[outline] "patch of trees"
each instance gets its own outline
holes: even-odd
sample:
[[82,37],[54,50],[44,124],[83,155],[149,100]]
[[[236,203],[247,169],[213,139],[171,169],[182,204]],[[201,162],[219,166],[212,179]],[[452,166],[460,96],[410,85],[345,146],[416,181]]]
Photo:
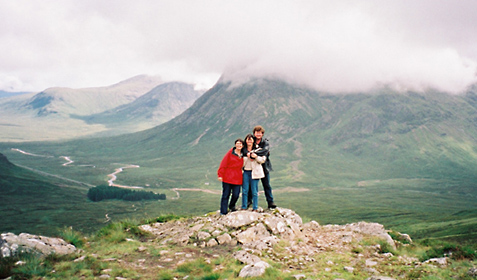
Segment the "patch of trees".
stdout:
[[89,189],[87,195],[90,200],[95,202],[107,199],[119,199],[127,201],[153,200],[165,200],[167,195],[163,194],[157,194],[151,191],[150,192],[142,191],[136,191],[128,189],[121,188],[104,185],[100,185]]

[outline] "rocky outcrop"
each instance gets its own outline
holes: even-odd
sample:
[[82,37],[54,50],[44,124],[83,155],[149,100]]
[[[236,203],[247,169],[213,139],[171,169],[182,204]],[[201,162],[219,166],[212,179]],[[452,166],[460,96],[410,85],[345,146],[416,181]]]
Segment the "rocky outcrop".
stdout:
[[11,233],[2,233],[0,240],[0,257],[7,257],[14,256],[20,253],[25,252],[33,253],[42,256],[53,254],[62,255],[69,254],[75,252],[76,247],[68,243],[62,239],[29,234],[27,233],[22,233],[18,235]]
[[[162,223],[149,224],[140,226],[142,230],[153,234],[158,242],[165,244],[185,245],[189,244],[201,247],[228,246],[240,245],[241,250],[234,253],[234,257],[245,265],[240,273],[240,277],[257,276],[263,274],[269,265],[259,257],[266,254],[274,260],[285,263],[290,267],[298,267],[304,263],[315,261],[312,256],[324,251],[349,251],[351,245],[367,237],[375,237],[386,242],[391,246],[395,246],[394,242],[382,225],[375,223],[362,222],[344,225],[330,225],[322,226],[315,221],[303,223],[302,218],[292,210],[283,208],[277,208],[273,210],[256,212],[248,211],[238,211],[223,215],[216,213],[201,217]],[[275,252],[273,247],[281,241],[287,244],[285,255]]]

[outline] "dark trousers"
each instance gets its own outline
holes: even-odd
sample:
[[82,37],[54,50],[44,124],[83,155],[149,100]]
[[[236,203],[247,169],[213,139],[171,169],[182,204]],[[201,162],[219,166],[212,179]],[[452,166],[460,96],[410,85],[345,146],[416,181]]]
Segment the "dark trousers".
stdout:
[[[270,185],[270,176],[268,172],[266,172],[264,178],[261,178],[261,180],[265,195],[267,203],[270,205],[271,204],[273,204],[274,200],[272,193],[272,189]],[[249,201],[252,201],[252,197],[250,192],[248,196],[249,198],[248,202]]]
[[[232,209],[235,208],[236,203],[239,198],[240,193],[241,185],[235,185],[223,182],[222,183],[223,190],[222,193],[221,204],[220,209],[220,213],[224,215],[228,213],[228,208]],[[229,204],[229,199],[231,193],[233,195],[232,196]]]

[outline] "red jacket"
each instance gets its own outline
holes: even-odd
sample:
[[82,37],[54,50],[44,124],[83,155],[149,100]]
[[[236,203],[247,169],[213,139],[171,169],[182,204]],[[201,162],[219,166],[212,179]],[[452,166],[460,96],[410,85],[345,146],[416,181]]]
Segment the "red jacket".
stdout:
[[218,176],[223,178],[223,182],[236,185],[242,185],[243,176],[242,173],[243,162],[243,158],[236,155],[232,153],[234,148],[232,148],[227,152],[222,160],[219,168],[217,172]]

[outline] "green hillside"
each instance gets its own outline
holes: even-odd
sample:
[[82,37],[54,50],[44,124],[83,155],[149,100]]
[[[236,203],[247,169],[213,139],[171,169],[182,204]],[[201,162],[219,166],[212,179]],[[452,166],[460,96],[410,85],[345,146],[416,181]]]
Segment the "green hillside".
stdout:
[[[319,92],[274,80],[257,80],[239,86],[221,82],[204,94],[185,112],[167,123],[146,131],[115,137],[54,143],[34,143],[22,144],[15,147],[41,154],[72,157],[76,163],[62,169],[59,164],[45,164],[45,159],[29,157],[10,150],[11,145],[0,145],[1,150],[14,162],[96,185],[107,181],[107,175],[121,164],[136,164],[141,168],[129,169],[120,175],[118,181],[126,185],[143,186],[171,197],[176,195],[172,188],[210,189],[220,192],[221,187],[216,178],[217,167],[226,150],[232,146],[235,139],[249,133],[254,125],[261,124],[266,128],[265,137],[270,139],[272,152],[271,159],[275,170],[272,174],[272,184],[277,203],[321,223],[345,223],[363,220],[381,223],[402,232],[408,232],[418,238],[428,236],[466,240],[476,240],[477,208],[476,196],[477,156],[476,93],[471,90],[466,95],[455,96],[437,92],[417,93],[413,92],[399,93],[384,89],[376,92],[335,95]],[[168,201],[167,207],[159,206],[153,209],[159,212],[174,211],[179,208],[188,213],[197,214],[217,210],[219,195],[182,191],[180,199]],[[95,164],[95,170],[86,171],[82,165]],[[260,203],[265,204],[261,196]]]
[[[0,205],[0,211],[2,214],[2,222],[0,228],[2,232],[53,232],[52,229],[63,227],[71,217],[65,217],[62,219],[56,219],[66,212],[72,213],[75,207],[70,204],[75,201],[79,201],[84,200],[84,193],[74,185],[69,185],[64,182],[60,184],[58,179],[44,177],[27,170],[14,165],[2,154],[0,154],[0,199],[2,202]],[[51,227],[51,231],[47,229]]]

